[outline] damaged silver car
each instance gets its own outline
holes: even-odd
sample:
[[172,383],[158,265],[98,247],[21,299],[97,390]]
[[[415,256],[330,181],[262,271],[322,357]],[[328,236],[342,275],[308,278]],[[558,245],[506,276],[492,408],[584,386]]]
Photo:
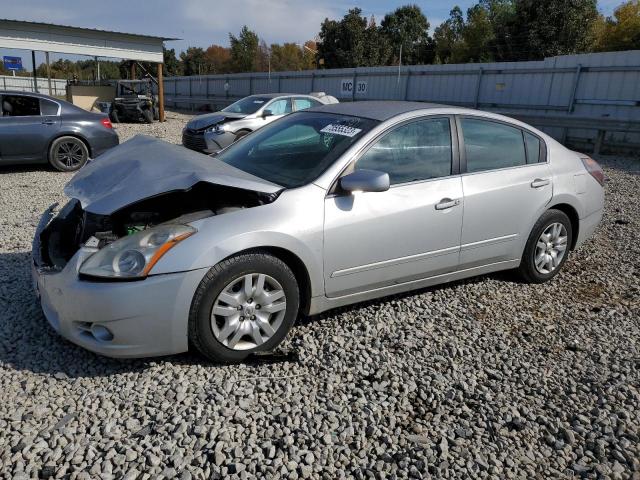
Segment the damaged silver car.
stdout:
[[226,147],[246,135],[288,114],[325,104],[339,103],[337,99],[323,92],[313,92],[308,95],[279,93],[252,95],[241,99],[218,112],[197,115],[187,123],[182,133],[182,143],[187,148],[204,153],[214,153]]
[[64,190],[72,200],[57,212],[50,208],[38,226],[33,244],[34,278],[46,319],[62,336],[92,351],[115,357],[154,356],[186,352],[191,344],[208,357],[223,362],[238,362],[253,352],[273,349],[285,338],[299,314],[314,314],[339,306],[500,270],[515,269],[526,282],[543,283],[558,274],[572,249],[578,248],[595,231],[603,212],[603,172],[594,160],[569,150],[545,134],[521,122],[495,114],[445,106],[403,102],[356,102],[328,105],[288,115],[230,146],[214,159],[150,137],[135,137],[82,168]]

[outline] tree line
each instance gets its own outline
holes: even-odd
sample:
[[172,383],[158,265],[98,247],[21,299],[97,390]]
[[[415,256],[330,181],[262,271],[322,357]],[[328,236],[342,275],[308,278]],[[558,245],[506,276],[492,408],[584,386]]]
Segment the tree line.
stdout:
[[[629,0],[616,7],[612,16],[606,17],[597,11],[597,0],[480,0],[465,12],[457,5],[452,9],[449,17],[430,33],[430,24],[427,17],[417,5],[402,6],[384,16],[379,24],[374,17],[364,17],[360,8],[352,8],[339,20],[324,19],[315,39],[300,43],[268,44],[245,25],[237,35],[229,33],[229,46],[213,44],[207,48],[191,47],[177,55],[174,49],[164,49],[164,74],[169,76],[236,73],[241,72],[291,71],[321,68],[338,68],[395,65],[436,64],[500,61],[539,60],[550,56],[592,52],[640,49],[640,0]],[[59,59],[51,64],[52,78],[95,79],[96,63],[92,60],[71,61]],[[100,61],[100,77],[105,79],[128,78],[130,62]],[[46,66],[42,63],[37,70],[38,76],[46,76]],[[0,74],[9,74],[0,61]],[[155,68],[147,64],[149,72],[155,72]]]

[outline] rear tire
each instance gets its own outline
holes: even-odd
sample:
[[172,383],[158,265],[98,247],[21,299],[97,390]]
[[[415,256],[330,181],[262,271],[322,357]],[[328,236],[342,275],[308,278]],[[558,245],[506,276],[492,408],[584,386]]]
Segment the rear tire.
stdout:
[[111,119],[112,123],[120,123],[118,112],[114,109],[110,114]]
[[551,279],[558,274],[568,257],[573,235],[570,218],[560,210],[550,209],[543,214],[534,226],[527,241],[518,271],[520,278],[529,283],[543,283]]
[[80,138],[69,136],[64,136],[58,138],[53,141],[50,147],[48,156],[49,162],[56,170],[67,172],[75,171],[81,168],[87,161],[89,157],[89,151],[87,146]]
[[202,354],[212,360],[224,363],[239,363],[252,353],[271,350],[281,343],[295,322],[299,309],[299,288],[295,277],[290,268],[279,259],[268,254],[258,252],[242,254],[230,258],[211,268],[198,286],[192,302],[189,318],[189,340]]

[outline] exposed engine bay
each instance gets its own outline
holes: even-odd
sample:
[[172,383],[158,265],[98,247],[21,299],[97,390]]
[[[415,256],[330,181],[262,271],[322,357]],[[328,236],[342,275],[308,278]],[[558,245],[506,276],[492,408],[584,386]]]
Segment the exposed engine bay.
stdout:
[[203,218],[230,213],[241,209],[257,207],[273,202],[279,193],[263,193],[204,182],[199,182],[187,190],[174,191],[148,198],[127,206],[109,215],[96,214],[83,210],[80,201],[74,199],[64,206],[40,234],[40,258],[43,266],[56,270],[62,269],[83,244],[91,240],[91,246],[101,248],[121,238],[164,223],[186,224]]

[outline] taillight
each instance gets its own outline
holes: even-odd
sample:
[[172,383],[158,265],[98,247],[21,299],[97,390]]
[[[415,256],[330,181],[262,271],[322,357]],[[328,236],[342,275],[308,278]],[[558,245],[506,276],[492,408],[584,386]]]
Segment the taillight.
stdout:
[[602,186],[604,186],[605,176],[603,171],[600,165],[596,161],[589,157],[582,157],[581,159],[584,166],[588,173]]
[[105,127],[111,129],[113,128],[112,124],[109,118],[107,117],[101,119],[101,124]]

